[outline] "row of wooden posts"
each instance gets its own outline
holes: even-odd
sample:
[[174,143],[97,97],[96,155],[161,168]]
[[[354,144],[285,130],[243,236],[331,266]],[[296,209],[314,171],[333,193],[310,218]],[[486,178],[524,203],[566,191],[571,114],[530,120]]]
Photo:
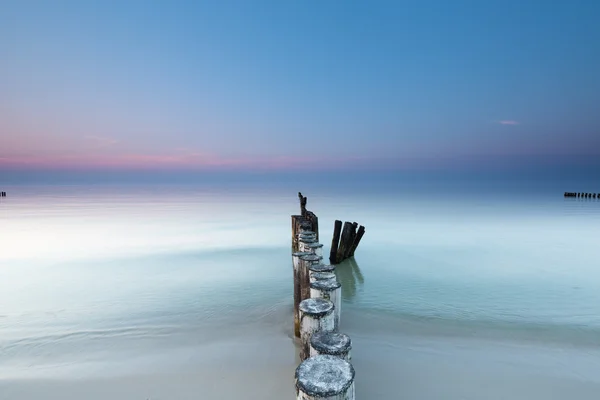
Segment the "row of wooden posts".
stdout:
[[341,313],[342,288],[336,277],[334,265],[323,264],[323,245],[318,242],[318,220],[315,214],[306,210],[306,198],[299,193],[301,204],[301,215],[292,215],[292,258],[294,282],[294,335],[300,339],[300,363],[295,372],[296,400],[315,400],[320,399],[343,400],[355,400],[354,380],[355,372],[350,362],[352,343],[350,337],[339,330]]
[[1,193],[0,191],[0,197],[6,197],[6,192],[2,191]]
[[596,194],[597,193],[591,193],[571,192],[565,192],[563,197],[568,197],[585,198],[600,199],[600,193]]

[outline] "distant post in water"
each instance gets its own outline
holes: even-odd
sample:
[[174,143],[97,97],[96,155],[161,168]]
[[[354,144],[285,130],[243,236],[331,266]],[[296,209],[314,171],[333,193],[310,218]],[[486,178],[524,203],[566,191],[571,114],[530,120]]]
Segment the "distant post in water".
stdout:
[[303,361],[310,356],[310,339],[313,333],[319,331],[333,331],[334,327],[334,323],[333,312],[334,306],[332,302],[328,300],[320,298],[311,298],[302,301],[299,306],[300,314],[301,339],[300,358]]
[[355,371],[352,365],[348,362],[338,357],[330,355],[316,355],[305,360],[298,366],[295,373],[296,395],[296,400],[355,400],[355,390],[354,385]]
[[339,327],[341,312],[341,285],[336,279],[330,279],[326,280],[314,280],[310,285],[310,298],[322,298],[331,301],[334,306],[333,314],[334,316],[334,326],[333,331],[338,331]]

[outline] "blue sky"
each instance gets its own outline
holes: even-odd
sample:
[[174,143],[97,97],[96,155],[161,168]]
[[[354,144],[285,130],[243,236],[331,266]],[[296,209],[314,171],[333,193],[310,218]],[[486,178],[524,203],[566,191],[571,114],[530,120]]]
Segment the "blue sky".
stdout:
[[393,168],[446,168],[467,163],[474,168],[492,163],[509,166],[516,158],[549,163],[595,162],[600,151],[600,1],[493,1],[234,1],[5,1],[0,6],[0,168],[22,169],[149,168],[183,169],[206,168],[278,169],[295,168],[310,163],[324,169],[350,166]]

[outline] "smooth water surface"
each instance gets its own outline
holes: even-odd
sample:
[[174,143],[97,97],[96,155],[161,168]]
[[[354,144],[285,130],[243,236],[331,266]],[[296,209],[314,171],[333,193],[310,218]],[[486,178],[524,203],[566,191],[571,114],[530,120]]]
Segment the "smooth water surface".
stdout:
[[[291,335],[292,284],[290,250],[290,215],[298,212],[297,193],[286,188],[171,186],[14,186],[0,203],[0,383],[24,380],[115,379],[153,374],[190,374],[226,378],[230,385],[259,389],[246,381],[242,371],[253,369],[282,374],[284,383],[267,391],[274,398],[293,398],[293,369],[297,363]],[[343,287],[342,327],[354,338],[358,394],[385,397],[397,392],[393,375],[417,373],[420,364],[430,375],[409,380],[405,395],[412,399],[427,398],[432,376],[446,375],[446,398],[468,398],[481,390],[457,385],[452,373],[474,374],[489,371],[480,381],[484,382],[496,373],[515,375],[507,386],[536,399],[535,373],[574,380],[582,385],[600,384],[600,245],[600,200],[564,199],[559,188],[540,192],[463,189],[443,194],[425,185],[403,189],[365,191],[343,195],[315,187],[308,192],[308,207],[319,215],[321,240],[328,254],[334,219],[356,221],[368,230],[354,258],[336,268]],[[28,394],[0,385],[14,399]],[[399,361],[412,366],[402,373],[393,371]],[[377,373],[368,366],[378,364],[389,373]],[[124,390],[109,395],[131,398]],[[185,391],[172,398],[187,398]]]

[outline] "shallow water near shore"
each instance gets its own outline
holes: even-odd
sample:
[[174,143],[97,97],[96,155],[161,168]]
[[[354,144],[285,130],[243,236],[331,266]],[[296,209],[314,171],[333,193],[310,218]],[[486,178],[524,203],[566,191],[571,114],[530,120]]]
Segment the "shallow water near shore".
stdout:
[[[0,204],[0,399],[183,399],[294,398],[293,373],[298,361],[292,336],[292,278],[290,248],[290,215],[298,212],[296,192],[287,187],[204,187],[196,185],[130,186],[86,185],[56,187],[26,185],[3,188],[10,194]],[[308,207],[320,217],[321,241],[328,253],[334,219],[357,221],[368,229],[355,257],[338,266],[336,272],[343,287],[342,329],[353,338],[357,398],[404,399],[595,399],[600,388],[600,256],[600,201],[562,198],[563,187],[549,185],[536,191],[462,188],[441,197],[425,185],[382,191],[364,191],[345,197],[317,187],[307,189]]]

